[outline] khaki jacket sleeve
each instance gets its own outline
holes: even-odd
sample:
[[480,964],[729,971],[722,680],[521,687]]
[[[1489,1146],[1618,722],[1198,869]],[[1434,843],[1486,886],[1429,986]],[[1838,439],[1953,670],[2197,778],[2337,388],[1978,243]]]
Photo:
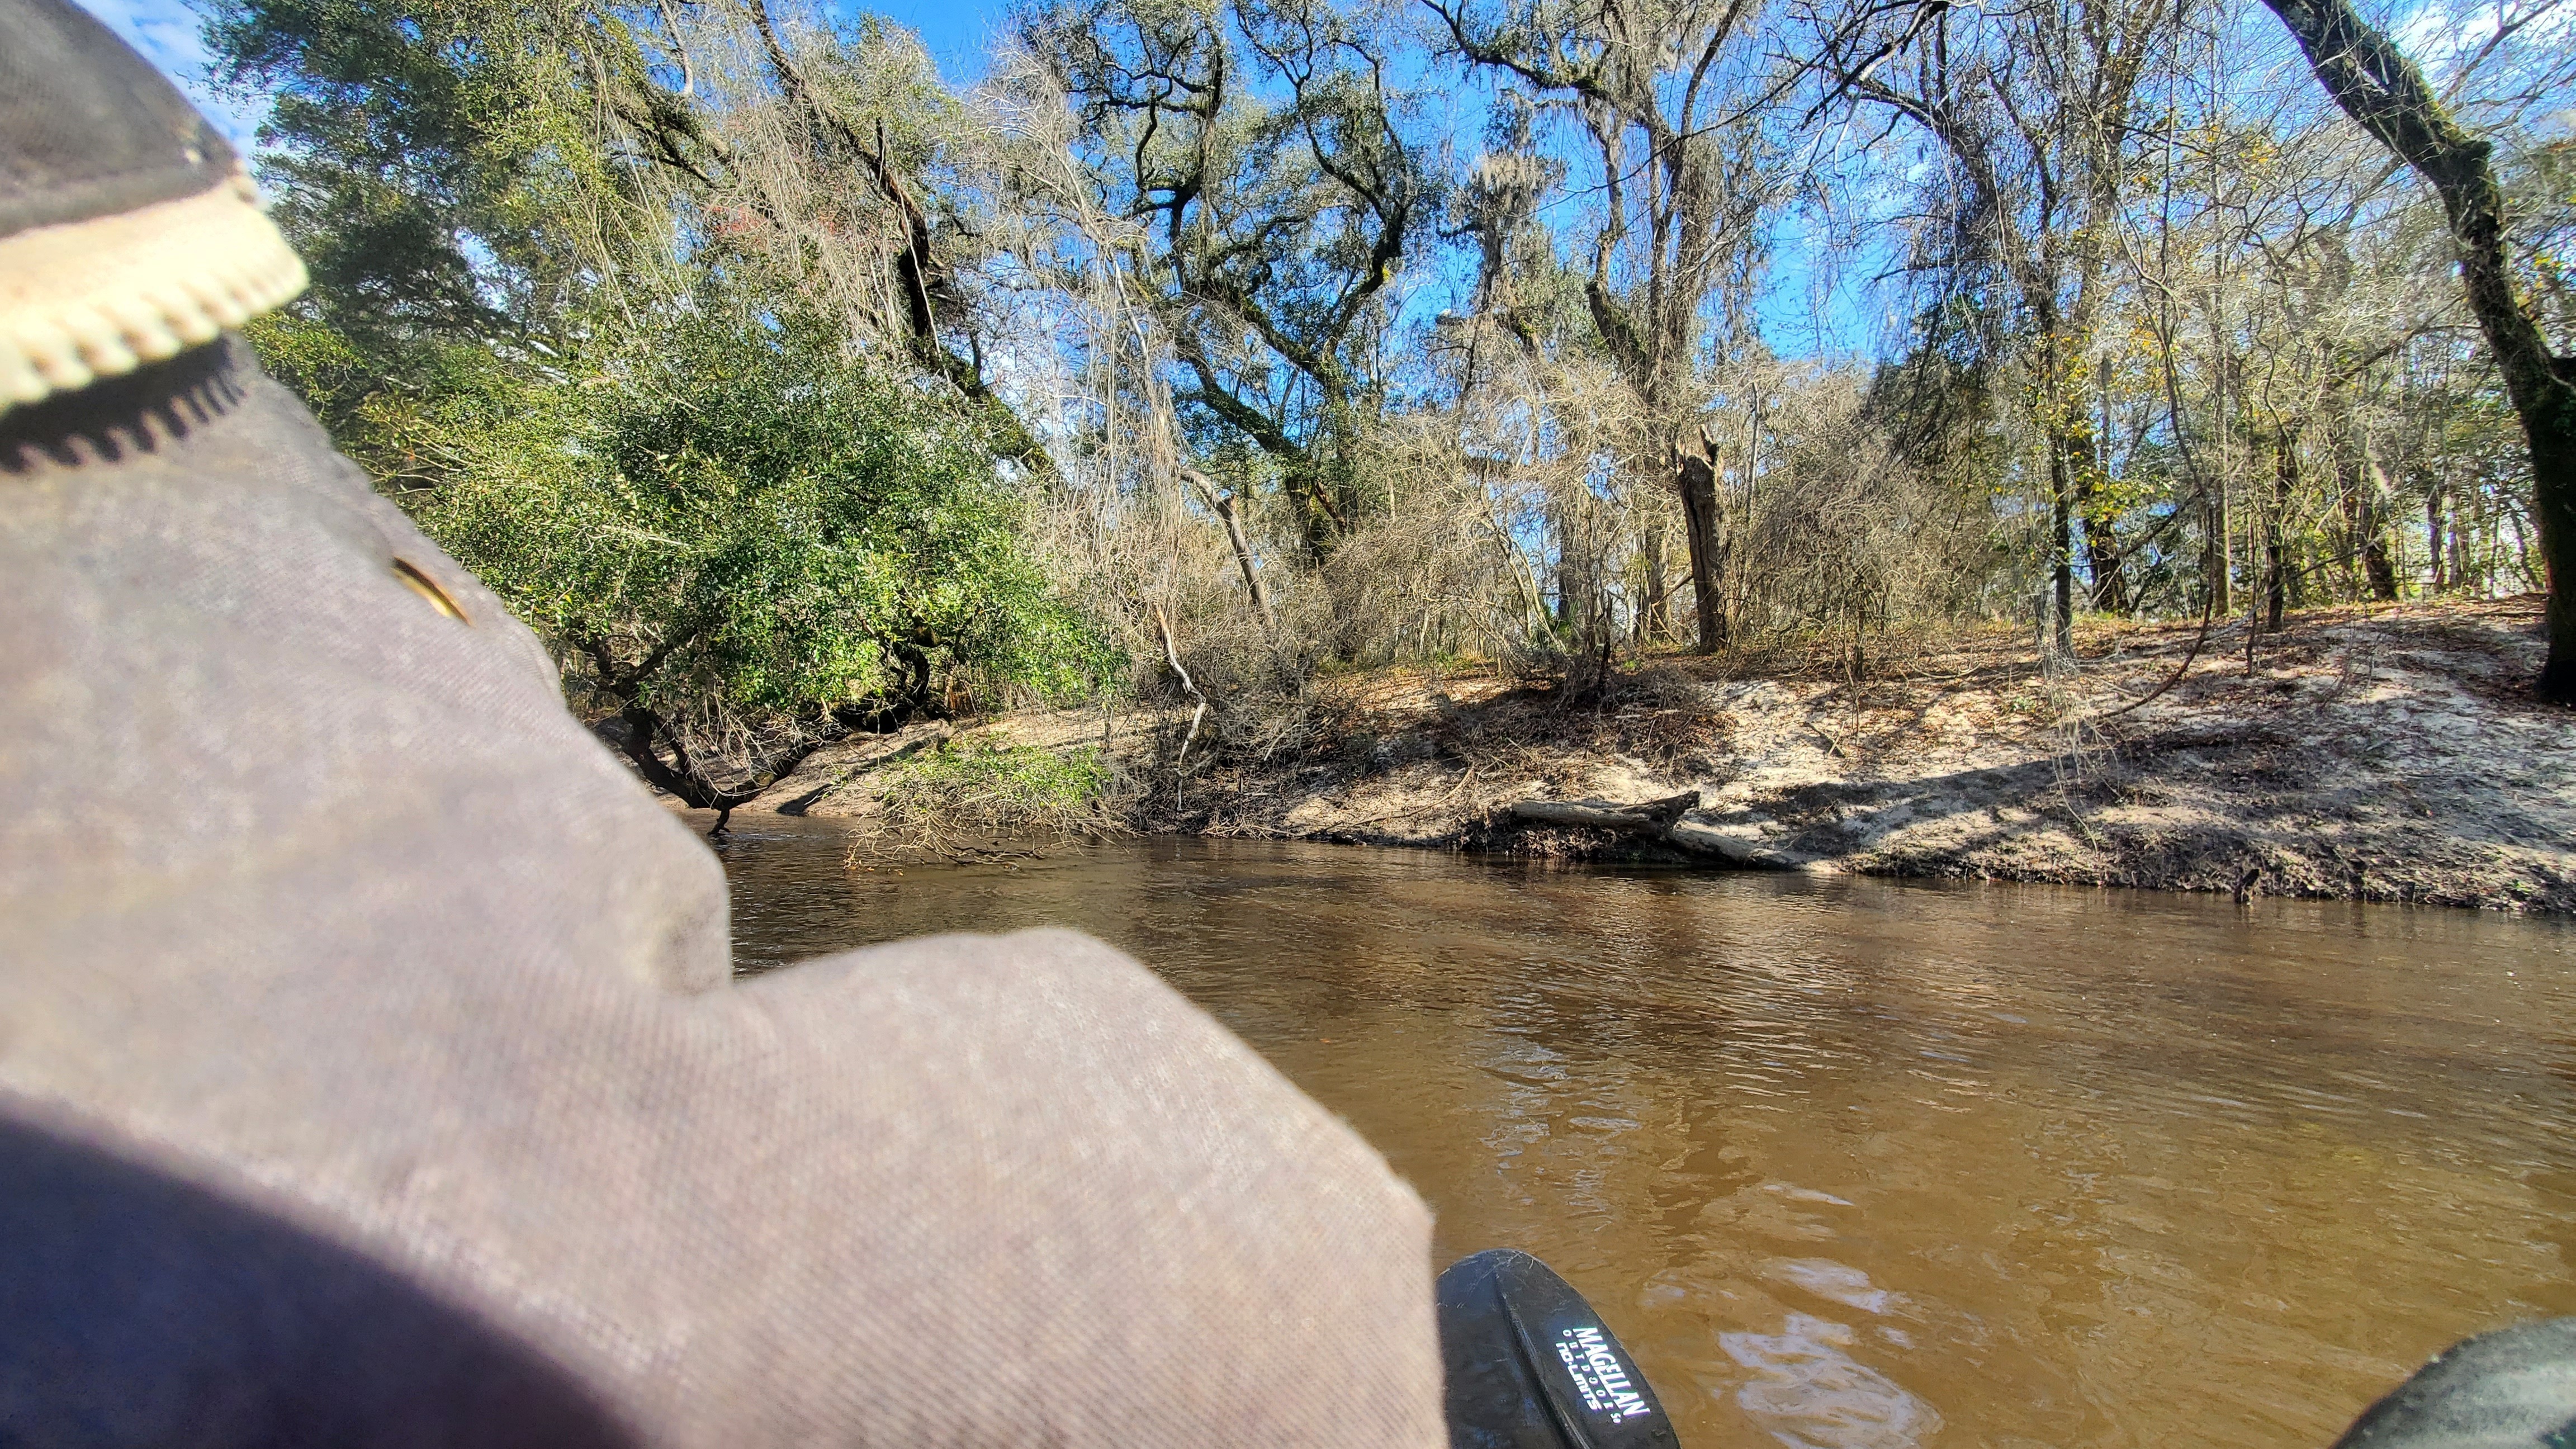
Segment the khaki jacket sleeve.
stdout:
[[52,1443],[1184,1445],[1435,1445],[1442,1442],[1425,1211],[1368,1147],[1150,973],[1093,941],[1064,933],[906,942],[731,982],[722,876],[708,852],[566,713],[541,646],[339,458],[303,411],[229,343],[0,418],[0,1049],[0,1439]]

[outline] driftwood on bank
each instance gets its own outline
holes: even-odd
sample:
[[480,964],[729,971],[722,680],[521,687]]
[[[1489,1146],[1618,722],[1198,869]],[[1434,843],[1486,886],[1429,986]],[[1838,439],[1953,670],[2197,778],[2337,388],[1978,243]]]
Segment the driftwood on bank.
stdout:
[[1834,866],[1804,853],[1776,848],[1766,841],[1758,821],[1689,819],[1702,805],[1698,791],[1648,801],[1624,804],[1594,799],[1573,802],[1534,800],[1513,803],[1503,813],[1503,823],[1521,827],[1546,826],[1598,830],[1631,837],[1640,837],[1694,854],[1714,857],[1744,868],[1832,872]]
[[1516,822],[1606,830],[1621,833],[1640,833],[1661,836],[1687,812],[1700,806],[1699,792],[1693,791],[1654,801],[1623,805],[1594,799],[1577,802],[1525,801],[1509,806],[1508,816]]

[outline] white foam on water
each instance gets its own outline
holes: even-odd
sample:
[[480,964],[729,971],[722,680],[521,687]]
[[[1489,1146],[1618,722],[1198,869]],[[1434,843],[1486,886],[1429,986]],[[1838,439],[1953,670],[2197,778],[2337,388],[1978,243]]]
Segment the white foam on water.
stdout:
[[1849,1326],[1792,1312],[1778,1336],[1739,1332],[1720,1334],[1721,1349],[1754,1376],[1736,1390],[1736,1402],[1746,1415],[1788,1449],[1909,1449],[1930,1439],[1943,1425],[1934,1406],[1850,1356],[1856,1336]]
[[1816,1296],[1876,1315],[1885,1314],[1898,1303],[1898,1294],[1873,1286],[1866,1272],[1829,1259],[1776,1260],[1763,1266],[1764,1276],[1785,1282]]

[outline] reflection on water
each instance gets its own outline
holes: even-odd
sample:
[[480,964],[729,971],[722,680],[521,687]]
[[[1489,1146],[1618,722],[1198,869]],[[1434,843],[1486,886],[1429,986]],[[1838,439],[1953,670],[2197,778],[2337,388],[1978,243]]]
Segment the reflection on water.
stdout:
[[1690,1445],[1886,1449],[1930,1443],[2326,1445],[2363,1404],[2451,1339],[2521,1318],[2576,1313],[2576,985],[2567,926],[2446,912],[2036,888],[1544,869],[1409,852],[1167,841],[1005,867],[849,872],[828,823],[761,822],[730,844],[739,956],[748,969],[907,934],[1066,923],[1101,935],[1151,964],[1374,1142],[1437,1210],[1441,1260],[1495,1244],[1534,1250],[1586,1292],[1637,1355]]
[[1738,1332],[1719,1333],[1717,1341],[1727,1356],[1754,1376],[1735,1392],[1735,1402],[1747,1417],[1791,1449],[1831,1446],[1841,1449],[1895,1449],[1927,1442],[1942,1424],[1939,1414],[1926,1402],[1846,1352],[1858,1339],[1852,1327],[1792,1311],[1779,1335]]

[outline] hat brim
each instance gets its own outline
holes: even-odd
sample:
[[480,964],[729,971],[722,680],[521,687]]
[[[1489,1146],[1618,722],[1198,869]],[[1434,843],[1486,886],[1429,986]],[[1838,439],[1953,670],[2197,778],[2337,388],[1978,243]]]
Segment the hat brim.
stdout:
[[238,175],[204,192],[110,216],[35,228],[0,239],[0,410],[87,386],[213,340],[221,332],[293,298],[308,284],[304,265],[257,204],[249,178]]

